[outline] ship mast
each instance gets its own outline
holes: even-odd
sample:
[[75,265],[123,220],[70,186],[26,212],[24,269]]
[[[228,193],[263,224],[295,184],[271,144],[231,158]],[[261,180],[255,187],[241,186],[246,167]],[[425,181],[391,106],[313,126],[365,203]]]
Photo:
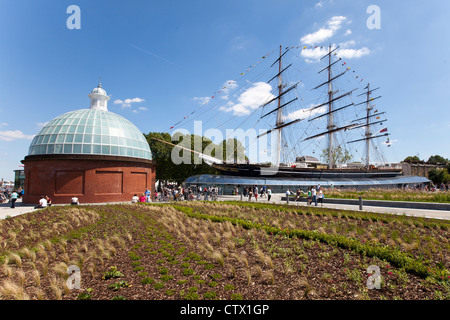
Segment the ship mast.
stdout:
[[331,78],[332,80],[331,61],[331,45],[329,46],[328,63],[328,95],[329,99],[328,110],[329,114],[328,115],[328,123],[327,130],[329,130],[330,131],[328,135],[328,157],[329,161],[328,168],[332,169],[334,165],[333,152],[333,140],[334,134],[335,133],[331,132],[335,127],[334,122],[333,124],[334,116],[332,110],[333,112],[333,88]]
[[366,126],[366,131],[365,135],[367,139],[366,142],[366,168],[369,169],[370,163],[370,139],[369,139],[372,135],[370,121],[369,119],[372,108],[370,104],[370,83],[368,83],[367,88],[367,106],[366,111],[367,109]]
[[281,126],[284,124],[283,121],[283,115],[281,105],[282,90],[283,86],[282,79],[282,65],[281,61],[282,53],[282,47],[280,44],[280,57],[278,61],[279,68],[278,79],[278,107],[277,114],[276,127],[280,127],[277,132],[277,144],[276,161],[275,165],[278,166],[280,165],[281,157],[281,146],[282,134],[282,130]]
[[[377,133],[372,132],[372,127],[376,124],[385,123],[387,119],[380,120],[381,116],[385,114],[385,112],[372,114],[373,107],[370,103],[382,97],[380,96],[371,99],[372,93],[381,88],[370,89],[370,83],[364,88],[368,90],[357,97],[366,96],[366,100],[356,105],[366,104],[366,116],[359,119],[353,120],[353,122],[357,122],[363,120],[366,122],[363,124],[359,124],[349,129],[352,130],[365,127],[365,138],[352,141],[348,142],[348,144],[363,141],[365,141],[365,165],[366,169],[370,169],[370,143],[373,139],[382,137],[386,137],[391,134],[376,135]],[[372,122],[371,121],[375,116],[378,121]]]

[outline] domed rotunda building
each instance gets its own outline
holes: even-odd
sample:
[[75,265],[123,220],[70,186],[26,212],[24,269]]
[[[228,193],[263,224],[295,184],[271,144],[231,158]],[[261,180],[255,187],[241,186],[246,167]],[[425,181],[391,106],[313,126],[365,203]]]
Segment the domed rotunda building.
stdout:
[[33,139],[27,156],[22,161],[25,168],[25,194],[23,198],[24,203],[38,203],[41,196],[48,195],[54,204],[69,204],[72,197],[76,195],[81,203],[95,203],[131,201],[132,195],[144,193],[147,188],[153,192],[155,183],[155,166],[149,146],[144,136],[136,126],[122,116],[108,111],[107,103],[110,98],[100,84],[89,93],[90,103],[90,108],[68,112],[59,116],[47,123]]

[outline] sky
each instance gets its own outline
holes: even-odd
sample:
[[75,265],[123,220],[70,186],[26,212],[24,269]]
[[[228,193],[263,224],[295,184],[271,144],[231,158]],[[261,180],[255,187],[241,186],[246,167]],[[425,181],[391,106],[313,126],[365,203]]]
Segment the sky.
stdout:
[[[416,155],[425,160],[437,154],[450,159],[450,110],[447,96],[450,83],[450,27],[448,21],[450,2],[441,0],[420,1],[286,0],[227,0],[154,1],[134,0],[125,1],[49,0],[2,0],[0,4],[0,176],[11,181],[27,152],[32,139],[47,122],[66,112],[90,107],[88,95],[101,79],[102,85],[110,97],[108,109],[129,119],[143,132],[171,132],[175,129],[193,130],[194,120],[204,120],[202,129],[213,128],[220,120],[229,119],[230,128],[237,128],[245,117],[274,92],[275,87],[267,86],[268,69],[277,56],[280,46],[293,48],[292,55],[298,61],[294,76],[302,81],[299,91],[305,86],[305,109],[315,101],[308,97],[310,85],[321,82],[309,75],[323,68],[319,60],[328,45],[340,46],[339,55],[354,72],[348,75],[364,77],[360,90],[369,82],[380,89],[377,93],[383,97],[376,105],[387,113],[391,143],[389,161],[398,162],[411,155]],[[67,10],[73,4],[80,9],[79,29],[68,28],[74,12]],[[375,29],[369,28],[374,12],[367,9],[372,5],[378,6],[380,15]]]

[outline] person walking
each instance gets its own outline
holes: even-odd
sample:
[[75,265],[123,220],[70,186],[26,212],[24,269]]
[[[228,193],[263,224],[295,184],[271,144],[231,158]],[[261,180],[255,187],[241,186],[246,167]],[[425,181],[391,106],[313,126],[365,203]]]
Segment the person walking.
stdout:
[[254,189],[254,193],[255,201],[257,201],[258,195],[258,188],[255,184]]
[[312,193],[312,200],[315,204],[316,207],[317,205],[317,192],[315,188],[316,187],[312,187],[311,191]]
[[312,198],[312,194],[311,189],[309,186],[307,193],[307,205],[311,205]]
[[145,193],[146,198],[146,202],[151,202],[151,192],[147,187]]
[[324,196],[322,188],[320,188],[318,192],[318,201],[321,205],[322,207],[323,205],[323,200]]
[[267,189],[267,200],[270,201],[271,197],[272,194],[271,189],[269,186]]
[[10,198],[11,204],[11,208],[15,208],[15,202],[17,201],[18,197],[18,193],[14,190],[11,194]]

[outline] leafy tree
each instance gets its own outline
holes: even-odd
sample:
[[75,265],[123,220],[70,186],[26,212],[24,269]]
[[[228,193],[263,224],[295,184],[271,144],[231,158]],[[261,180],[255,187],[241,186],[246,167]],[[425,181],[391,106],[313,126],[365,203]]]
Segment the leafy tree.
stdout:
[[230,138],[222,141],[220,145],[222,147],[223,157],[221,160],[228,163],[234,163],[234,159],[236,162],[240,162],[245,161],[248,159],[245,155],[245,148],[240,141],[235,138],[234,139]]
[[413,163],[416,162],[421,162],[421,161],[418,156],[409,156],[405,158],[404,161],[405,162]]
[[[172,141],[172,136],[167,133],[150,132],[144,135],[148,142],[152,153],[153,159],[156,163],[156,179],[162,181],[174,181],[180,183],[184,181],[188,177],[199,174],[214,174],[218,171],[199,159],[199,155],[186,150],[181,149],[168,144],[153,139],[158,139],[176,145],[181,145],[187,149],[194,150],[199,147],[195,143],[196,139],[201,142],[201,150],[195,151],[205,151],[207,146],[212,149],[211,156],[215,157],[215,150],[220,148],[213,144],[212,141],[204,137],[188,135],[177,135],[178,141]],[[175,158],[176,163],[173,162]]]
[[[352,159],[352,156],[347,149],[342,149],[342,147],[332,148],[332,159],[334,164],[341,164],[346,163]],[[322,150],[322,154],[320,156],[323,160],[325,163],[329,163],[329,151],[328,153],[329,148],[327,148]]]
[[439,155],[434,155],[429,158],[427,162],[429,164],[446,164],[450,161],[449,160]]
[[450,181],[450,176],[449,172],[445,169],[438,169],[434,168],[428,172],[428,177],[434,184],[439,185],[442,183],[446,183]]

